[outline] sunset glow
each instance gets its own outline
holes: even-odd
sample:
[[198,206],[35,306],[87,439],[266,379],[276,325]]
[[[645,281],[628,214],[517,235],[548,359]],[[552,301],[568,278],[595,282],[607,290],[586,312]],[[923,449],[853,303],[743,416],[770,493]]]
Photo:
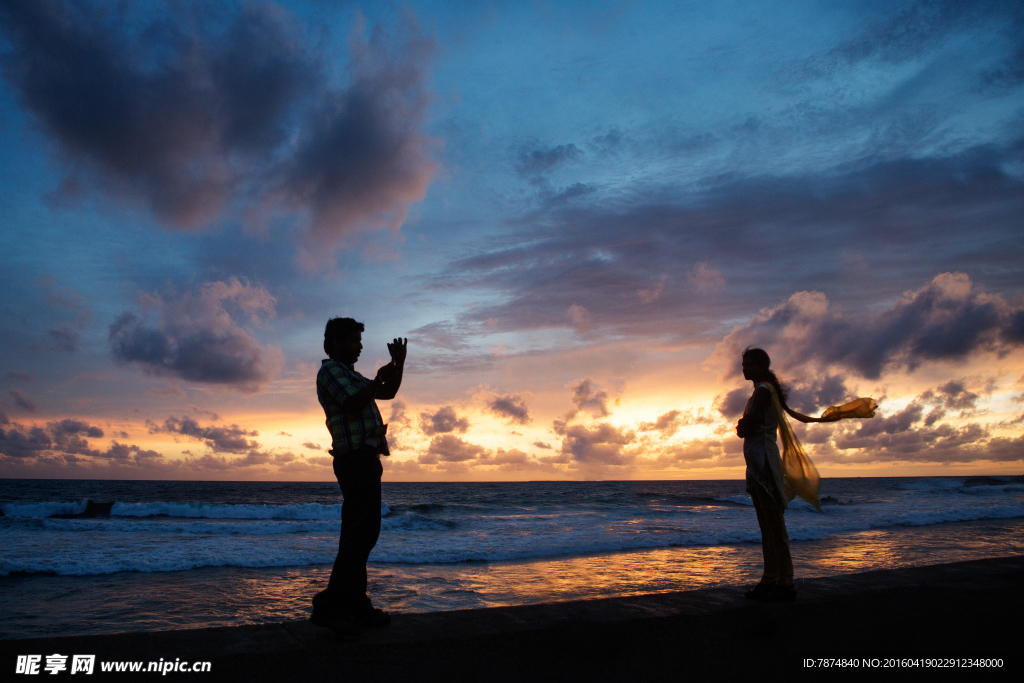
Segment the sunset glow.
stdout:
[[384,481],[740,479],[745,465],[733,427],[751,388],[739,374],[740,350],[761,345],[791,389],[791,405],[808,414],[862,395],[880,400],[875,419],[795,428],[824,477],[1021,473],[1024,459],[1024,37],[1019,9],[983,3],[943,9],[926,4],[777,3],[683,4],[418,2],[335,7],[330,3],[148,3],[116,11],[105,3],[58,1],[0,4],[0,247],[5,255],[0,278],[0,476],[14,478],[333,481],[329,438],[314,387],[325,321],[347,315],[366,323],[358,371],[372,377],[393,337],[410,338],[405,380],[396,400],[379,402],[392,445]]

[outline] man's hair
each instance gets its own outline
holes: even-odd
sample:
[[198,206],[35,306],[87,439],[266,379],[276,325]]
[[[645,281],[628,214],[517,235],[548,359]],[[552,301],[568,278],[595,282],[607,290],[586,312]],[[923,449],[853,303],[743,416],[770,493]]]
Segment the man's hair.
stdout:
[[355,332],[364,332],[364,324],[350,318],[346,318],[336,317],[329,320],[326,325],[324,333],[324,350],[330,357],[329,342],[333,339],[341,339]]

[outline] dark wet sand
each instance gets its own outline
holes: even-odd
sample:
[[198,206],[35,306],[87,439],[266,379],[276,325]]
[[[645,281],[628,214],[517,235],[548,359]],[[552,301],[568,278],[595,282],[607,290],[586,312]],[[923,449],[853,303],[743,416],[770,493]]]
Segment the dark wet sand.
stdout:
[[[131,674],[101,674],[99,662],[113,660],[211,660],[211,673],[167,674],[196,680],[409,681],[454,680],[512,681],[561,680],[712,680],[753,675],[769,681],[791,675],[826,679],[845,674],[866,675],[863,659],[928,659],[1003,658],[1002,670],[932,671],[924,674],[991,679],[1022,670],[1021,624],[1024,619],[1024,555],[1002,558],[801,580],[796,603],[767,605],[744,600],[741,586],[632,597],[448,612],[395,615],[392,626],[366,632],[358,642],[343,642],[330,632],[305,622],[164,632],[0,641],[0,663],[10,681],[18,654],[97,654],[96,678],[130,679]],[[806,669],[804,659],[857,658],[857,670]],[[905,680],[919,671],[888,671]],[[152,680],[156,673],[136,676]]]

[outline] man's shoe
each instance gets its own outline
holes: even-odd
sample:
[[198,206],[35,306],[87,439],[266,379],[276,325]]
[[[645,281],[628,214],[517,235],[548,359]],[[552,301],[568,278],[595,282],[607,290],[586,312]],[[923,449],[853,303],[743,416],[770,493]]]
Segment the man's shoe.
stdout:
[[386,626],[391,623],[391,618],[388,613],[378,608],[373,608],[372,610],[364,613],[359,616],[355,617],[355,621],[361,626],[367,628]]
[[759,583],[749,590],[744,593],[744,597],[748,599],[757,599],[762,597],[771,591],[776,585],[772,583],[765,583],[764,581],[760,581]]
[[765,593],[761,599],[764,602],[771,603],[792,602],[796,600],[797,593],[794,586],[790,585],[775,585],[771,590]]
[[334,615],[327,614],[325,610],[317,610],[315,607],[310,617],[310,622],[317,626],[328,627],[330,623],[333,619]]

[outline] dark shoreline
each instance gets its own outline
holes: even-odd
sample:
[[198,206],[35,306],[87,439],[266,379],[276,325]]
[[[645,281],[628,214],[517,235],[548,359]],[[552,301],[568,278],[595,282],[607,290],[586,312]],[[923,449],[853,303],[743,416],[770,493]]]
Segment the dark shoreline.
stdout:
[[12,674],[18,654],[76,654],[96,654],[98,662],[114,660],[205,660],[213,663],[206,680],[313,680],[325,677],[352,680],[600,680],[625,679],[682,680],[696,676],[717,679],[735,675],[819,674],[804,667],[804,659],[827,658],[1002,658],[1002,672],[1020,669],[1019,619],[1024,609],[1024,555],[1000,558],[799,580],[799,600],[790,604],[765,605],[744,600],[741,587],[725,587],[673,593],[511,607],[397,615],[391,627],[367,632],[357,643],[340,642],[331,632],[301,621],[254,626],[0,641],[0,664]]

